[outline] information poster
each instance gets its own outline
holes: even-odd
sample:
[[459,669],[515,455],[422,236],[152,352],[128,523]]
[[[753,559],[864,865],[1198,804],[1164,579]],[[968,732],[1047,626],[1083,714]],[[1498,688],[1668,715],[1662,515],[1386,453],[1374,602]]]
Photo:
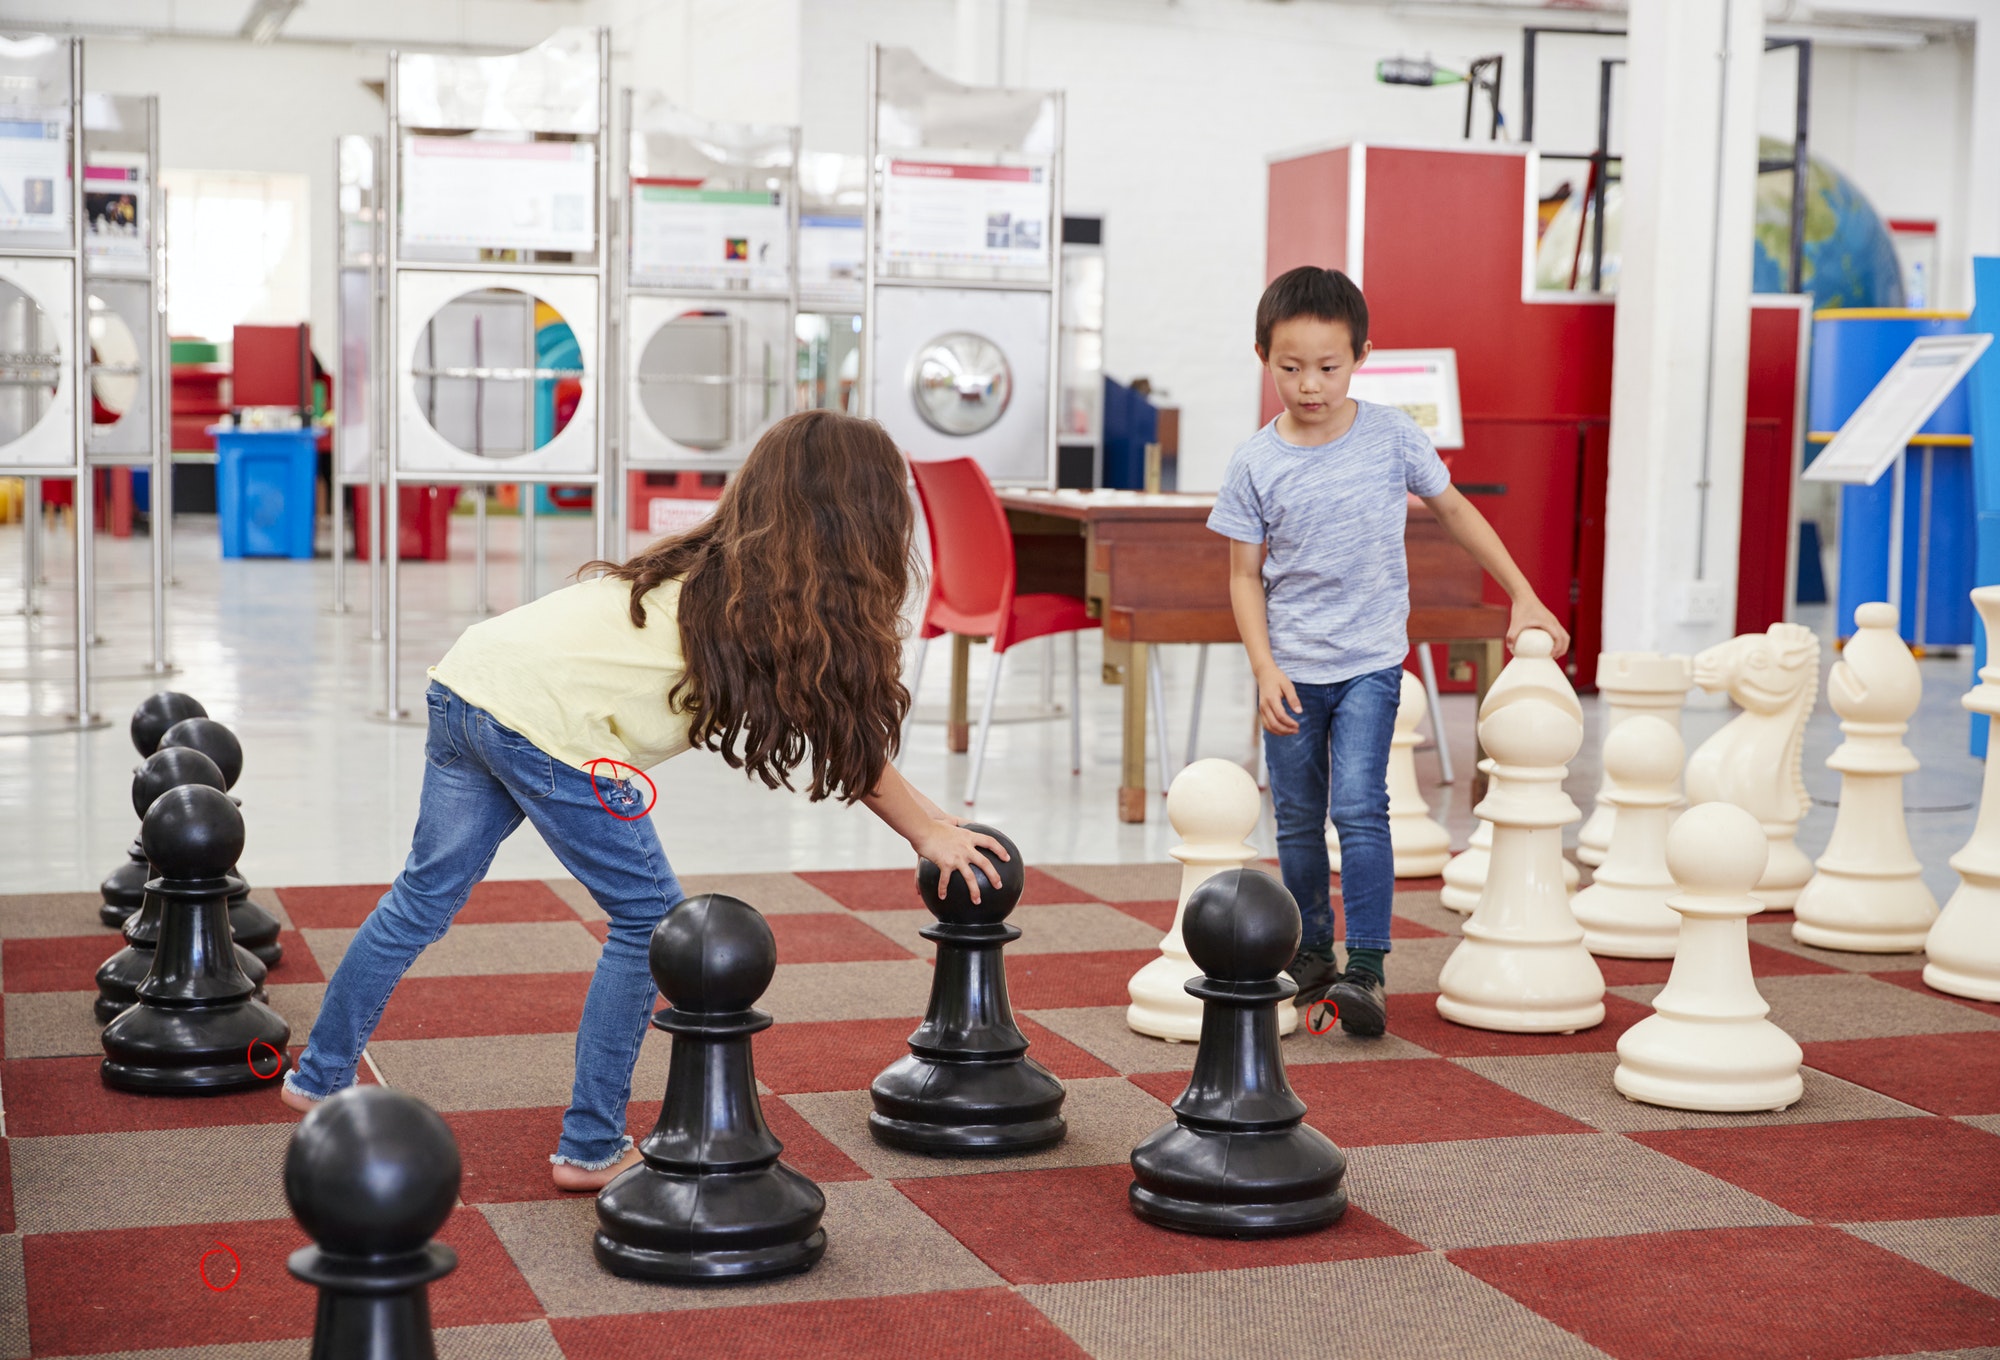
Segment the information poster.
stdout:
[[1922,336],[1915,339],[1803,473],[1804,480],[1872,486],[1890,467],[1987,349],[1993,337],[1982,332]]
[[0,232],[64,232],[67,228],[68,147],[64,123],[56,121],[0,119]]
[[758,290],[782,291],[788,287],[790,269],[788,214],[781,192],[717,190],[642,179],[633,181],[631,207],[631,278],[641,284],[714,287],[739,280]]
[[1002,165],[892,159],[886,171],[881,213],[883,260],[915,263],[1047,267],[1050,257],[1051,168],[1046,164]]
[[1438,450],[1463,448],[1463,433],[1455,349],[1375,350],[1352,375],[1349,392],[1354,398],[1400,409],[1420,426]]
[[400,227],[405,244],[590,253],[596,245],[594,146],[581,142],[505,142],[459,137],[406,137]]
[[860,217],[824,215],[805,215],[800,221],[800,278],[802,291],[825,291],[839,287],[858,286],[863,282],[865,241],[864,223]]
[[144,155],[99,154],[85,167],[85,251],[89,259],[125,270],[144,272],[146,267],[145,212],[146,187]]

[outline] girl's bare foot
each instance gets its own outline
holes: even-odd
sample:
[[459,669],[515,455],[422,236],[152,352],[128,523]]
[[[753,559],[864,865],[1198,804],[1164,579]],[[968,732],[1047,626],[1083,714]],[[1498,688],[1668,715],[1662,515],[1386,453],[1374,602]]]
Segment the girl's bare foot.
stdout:
[[286,1106],[301,1113],[308,1113],[319,1104],[319,1100],[295,1091],[288,1086],[281,1086],[281,1099]]
[[596,1192],[642,1159],[638,1149],[633,1147],[615,1164],[596,1170],[588,1170],[573,1163],[557,1163],[552,1165],[552,1177],[555,1185],[561,1190],[579,1192]]

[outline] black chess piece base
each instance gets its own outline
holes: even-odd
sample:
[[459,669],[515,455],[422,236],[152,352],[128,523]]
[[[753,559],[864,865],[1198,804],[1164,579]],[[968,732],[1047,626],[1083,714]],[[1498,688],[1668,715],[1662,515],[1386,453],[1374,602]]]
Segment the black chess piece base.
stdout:
[[1065,1093],[1059,1081],[1041,1065],[1025,1057],[994,1065],[959,1062],[945,1066],[911,1053],[879,1074],[870,1088],[874,1106],[869,1118],[870,1133],[880,1142],[900,1150],[933,1155],[1014,1155],[1044,1150],[1063,1141],[1067,1124],[1060,1112]]
[[121,929],[142,904],[145,883],[151,876],[150,867],[136,838],[128,850],[128,861],[112,871],[101,884],[102,903],[99,910],[100,922],[108,928]]
[[1348,1193],[1342,1184],[1346,1159],[1330,1141],[1307,1125],[1270,1133],[1198,1133],[1175,1124],[1151,1136],[1134,1151],[1131,1159],[1137,1181],[1129,1188],[1129,1203],[1139,1218],[1162,1227],[1198,1234],[1246,1238],[1280,1236],[1317,1230],[1336,1221],[1348,1207]]
[[824,1196],[810,1180],[782,1163],[747,1172],[694,1175],[664,1174],[641,1162],[616,1179],[599,1194],[600,1224],[615,1222],[657,1242],[683,1234],[693,1242],[690,1250],[670,1250],[613,1237],[601,1226],[593,1241],[594,1256],[605,1269],[619,1276],[667,1282],[744,1282],[778,1277],[807,1270],[824,1256],[828,1236],[817,1224],[824,1211]]
[[[96,975],[99,997],[92,1007],[99,1024],[107,1024],[137,1000],[138,988],[152,969],[157,946],[158,931],[156,926],[145,932],[152,937],[151,946],[129,943],[102,964]],[[252,984],[254,998],[261,1001],[267,999],[266,984],[268,974],[264,962],[239,944],[235,949],[237,965]]]
[[100,1068],[104,1084],[118,1090],[146,1094],[216,1094],[271,1085],[289,1066],[289,1025],[274,1011],[253,999],[218,1011],[176,1010],[136,1005],[118,1014],[101,1036],[106,1056]]

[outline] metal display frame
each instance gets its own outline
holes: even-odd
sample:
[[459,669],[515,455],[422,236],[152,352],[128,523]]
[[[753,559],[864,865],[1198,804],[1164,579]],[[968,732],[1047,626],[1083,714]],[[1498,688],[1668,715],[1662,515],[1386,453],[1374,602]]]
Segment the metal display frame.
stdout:
[[[496,58],[389,52],[386,86],[387,122],[381,189],[387,303],[375,376],[385,411],[381,561],[385,581],[383,703],[378,716],[397,722],[410,716],[400,703],[400,490],[403,485],[458,485],[485,486],[510,483],[522,485],[524,598],[535,597],[534,486],[590,485],[597,556],[611,556],[613,517],[604,439],[609,417],[611,265],[609,142],[611,130],[609,29],[566,28],[532,48]],[[470,453],[456,467],[408,467],[403,435],[409,417],[428,429],[428,419],[413,409],[412,369],[402,341],[406,287],[425,297],[455,283],[464,291],[498,287],[542,295],[541,289],[585,306],[573,330],[584,353],[582,402],[566,428],[535,452],[588,441],[588,466],[549,466],[555,455],[535,460],[541,466],[472,466],[481,459]],[[443,258],[434,249],[409,253],[401,236],[404,133],[416,131],[469,134],[560,134],[593,141],[594,262],[494,260],[477,255],[545,253],[532,248],[495,247],[471,250],[472,258]],[[498,380],[540,379],[540,367],[470,375]],[[573,59],[588,48],[594,71]],[[405,92],[405,74],[418,77]]]
[[[369,504],[369,605],[371,642],[383,638],[382,536],[385,400],[378,388],[386,296],[384,261],[384,154],[382,137],[363,134],[344,134],[335,138],[335,242],[336,264],[335,333],[335,389],[332,433],[333,612],[348,613],[345,488],[362,489]],[[349,276],[359,275],[368,300],[367,321],[360,336],[350,335],[344,289]],[[342,404],[357,400],[362,413],[358,431],[366,441],[365,470],[358,475],[348,470],[350,443],[357,432],[341,419]],[[360,391],[356,394],[346,357],[351,346],[362,351]],[[349,151],[370,170],[365,185],[350,175]],[[355,252],[352,227],[365,226],[365,247]],[[350,214],[344,200],[351,187],[359,197],[358,211]]]
[[[960,293],[954,307],[997,314],[991,304],[982,306],[979,294],[1036,294],[1045,297],[1043,452],[1039,476],[1024,478],[987,471],[996,486],[1055,488],[1059,462],[1065,140],[1065,94],[1060,91],[1035,91],[972,87],[953,81],[926,66],[910,49],[871,43],[867,72],[866,186],[862,348],[858,377],[860,413],[881,421],[884,413],[876,408],[875,382],[884,359],[877,351],[884,338],[882,299],[886,289]],[[925,121],[951,134],[923,141],[925,128],[906,116],[897,117],[901,132],[892,149],[906,152],[989,153],[998,167],[1006,154],[1048,156],[1047,271],[1042,279],[999,272],[1015,266],[934,264],[919,271],[885,272],[882,247],[882,218],[889,145],[884,138],[884,57],[902,66],[904,75],[922,84]],[[1032,100],[1044,109],[1024,133],[1009,140],[997,126],[1017,119]],[[968,446],[966,456],[979,457],[978,450]],[[940,329],[951,329],[941,316]]]
[[[626,527],[627,473],[635,471],[734,471],[770,425],[796,411],[796,334],[800,303],[801,130],[795,126],[727,123],[701,119],[656,97],[636,115],[634,89],[621,90],[618,131],[617,213],[614,219],[613,349],[616,379],[616,409],[612,424],[613,501],[619,533]],[[785,202],[787,261],[783,291],[755,287],[756,279],[723,279],[714,284],[648,282],[638,277],[633,257],[637,237],[631,198],[640,181],[662,170],[688,187],[765,192],[774,181]],[[732,313],[743,304],[762,312],[783,308],[777,373],[760,384],[754,375],[733,371],[723,375],[685,375],[686,381],[719,382],[731,389],[730,442],[713,451],[682,445],[655,425],[645,448],[633,435],[635,420],[648,420],[639,397],[644,349],[675,309]],[[775,384],[781,393],[774,413],[736,435],[736,413],[743,387]],[[666,165],[654,165],[653,140],[673,157]],[[641,335],[640,315],[660,323]],[[783,147],[781,165],[755,163],[778,154]]]
[[[80,383],[78,401],[89,465],[93,468],[145,467],[149,470],[150,610],[150,674],[167,674],[175,669],[166,656],[167,591],[172,536],[171,371],[165,292],[166,209],[160,176],[160,140],[158,96],[84,95],[84,159],[87,167],[93,150],[140,151],[145,155],[143,265],[138,271],[92,266],[87,242],[84,250],[86,303],[93,283],[141,285],[145,291],[143,335],[137,336],[143,360],[138,372],[147,403],[143,449],[111,452],[89,448],[94,432],[87,403],[95,381]],[[122,131],[123,113],[128,110],[142,116],[144,136],[116,145],[92,148],[92,132]],[[87,349],[85,369],[89,378],[108,366],[98,364]],[[118,127],[107,127],[104,115],[116,113]],[[91,601],[93,643],[96,601]]]
[[[75,653],[73,674],[75,710],[54,723],[30,721],[27,726],[8,729],[0,735],[31,735],[82,730],[106,725],[91,706],[90,671],[94,550],[94,485],[87,451],[88,413],[81,396],[88,345],[84,244],[84,55],[81,37],[34,34],[5,35],[10,46],[62,53],[69,83],[64,101],[32,105],[43,113],[61,107],[67,112],[69,221],[67,240],[59,244],[16,244],[0,240],[0,274],[18,280],[44,273],[56,278],[69,312],[64,351],[57,359],[57,390],[53,404],[27,433],[67,406],[66,459],[0,464],[0,474],[25,478],[27,491],[24,520],[24,617],[41,612],[34,595],[40,579],[40,481],[44,478],[70,479],[75,485]],[[41,90],[44,76],[32,70],[5,83],[9,89]],[[19,61],[33,63],[36,52],[24,49]],[[0,53],[0,65],[9,64],[13,53]],[[58,69],[55,62],[40,64],[43,72]]]

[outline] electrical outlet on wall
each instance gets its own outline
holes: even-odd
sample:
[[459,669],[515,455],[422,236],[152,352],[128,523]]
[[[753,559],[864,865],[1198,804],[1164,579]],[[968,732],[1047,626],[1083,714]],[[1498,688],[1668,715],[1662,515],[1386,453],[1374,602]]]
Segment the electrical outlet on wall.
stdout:
[[1721,584],[1713,581],[1689,581],[1682,584],[1679,601],[1678,622],[1689,625],[1706,625],[1723,621],[1727,600]]

